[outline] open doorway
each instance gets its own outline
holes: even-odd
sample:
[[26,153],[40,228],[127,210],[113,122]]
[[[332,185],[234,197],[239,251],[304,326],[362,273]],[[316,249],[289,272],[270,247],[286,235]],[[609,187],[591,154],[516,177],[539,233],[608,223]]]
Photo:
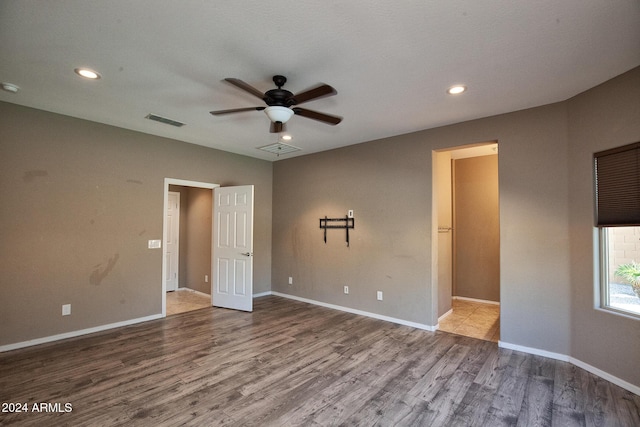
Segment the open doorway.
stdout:
[[434,152],[434,219],[437,223],[437,266],[438,322],[440,330],[497,342],[499,338],[499,320],[500,278],[498,178],[497,143],[493,142]]
[[163,235],[162,309],[165,316],[212,306],[211,290],[212,207],[212,193],[217,184],[173,179],[165,179]]

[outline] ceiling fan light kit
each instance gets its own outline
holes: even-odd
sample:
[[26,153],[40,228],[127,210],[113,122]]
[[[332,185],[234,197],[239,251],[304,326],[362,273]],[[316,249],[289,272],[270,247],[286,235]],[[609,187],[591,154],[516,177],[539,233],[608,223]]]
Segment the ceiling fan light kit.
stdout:
[[289,108],[281,106],[268,106],[264,111],[271,121],[275,123],[276,122],[285,123],[294,115],[294,111]]
[[332,87],[326,84],[322,84],[297,94],[281,88],[287,81],[286,77],[277,75],[272,78],[278,89],[272,89],[264,93],[243,81],[235,78],[226,78],[225,81],[263,100],[268,106],[249,107],[212,111],[210,113],[217,116],[226,114],[250,111],[259,111],[264,110],[271,122],[270,133],[279,133],[284,131],[284,125],[293,115],[297,115],[315,120],[330,125],[336,125],[341,122],[342,117],[327,114],[298,107],[296,105],[313,100],[337,94],[337,91]]

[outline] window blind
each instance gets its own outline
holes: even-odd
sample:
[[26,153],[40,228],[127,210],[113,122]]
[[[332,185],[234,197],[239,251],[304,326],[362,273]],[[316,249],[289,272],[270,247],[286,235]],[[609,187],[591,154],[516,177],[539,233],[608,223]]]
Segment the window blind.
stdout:
[[596,226],[640,226],[640,142],[632,144],[600,152],[594,154],[596,211]]

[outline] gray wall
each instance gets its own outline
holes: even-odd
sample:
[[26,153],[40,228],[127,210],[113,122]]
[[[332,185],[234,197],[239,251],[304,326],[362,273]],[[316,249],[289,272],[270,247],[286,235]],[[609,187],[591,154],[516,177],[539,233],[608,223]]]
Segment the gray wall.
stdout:
[[[432,150],[488,141],[499,141],[499,160],[502,324],[501,337],[503,341],[565,354],[570,352],[570,321],[568,195],[566,103],[547,106],[371,142],[308,156],[279,161],[274,166],[273,258],[272,283],[273,290],[429,325],[437,324],[437,303],[432,285]],[[329,230],[328,243],[324,245],[318,223],[319,217],[343,215],[347,209],[355,209],[356,227],[353,231],[351,248],[345,248],[342,232]],[[385,301],[374,300],[377,289],[385,292]],[[342,285],[351,285],[351,295],[342,294]],[[294,286],[287,286],[287,276],[294,276]]]
[[[418,136],[409,135],[276,162],[274,166],[273,263],[272,288],[276,291],[430,325],[430,312],[424,308],[429,302],[427,285],[430,281],[431,193],[431,151]],[[350,231],[350,247],[345,246],[345,230],[328,230],[326,245],[319,224],[319,218],[344,217],[349,209],[354,209],[355,228]],[[384,301],[376,301],[376,291],[383,291]],[[345,285],[350,287],[349,296],[342,293]],[[289,287],[287,279],[293,276],[293,285]]]
[[592,154],[598,151],[640,141],[640,67],[569,100],[569,147],[571,161],[569,165],[571,261],[571,282],[572,356],[640,387],[640,370],[637,365],[640,358],[640,321],[594,309],[594,303],[598,272],[593,268],[597,254],[597,248],[594,244],[593,185]]
[[[0,102],[0,189],[5,199],[0,208],[0,269],[3,273],[0,286],[0,345],[8,344],[157,314],[161,313],[162,289],[161,279],[162,251],[146,249],[148,239],[162,239],[164,177],[230,185],[255,184],[254,293],[270,290],[271,262],[272,163],[73,118]],[[61,305],[72,303],[72,315],[61,317]]]
[[[639,321],[594,309],[597,274],[596,246],[594,242],[592,152],[640,140],[640,67],[580,95],[560,103],[380,140],[323,153],[279,161],[274,166],[273,258],[272,285],[275,291],[432,325],[437,323],[437,285],[431,283],[432,271],[431,151],[485,141],[499,141],[501,342],[566,355],[640,387],[640,373],[636,364],[640,356],[640,332]],[[317,223],[320,216],[341,216],[349,209],[355,209],[356,222],[351,248],[344,247],[342,232],[330,230],[326,246]],[[375,290],[385,290],[385,301],[375,301]],[[350,295],[341,294],[345,283],[353,289]],[[287,276],[294,276],[294,285],[287,285]]]
[[[167,177],[231,185],[256,184],[255,263],[254,292],[273,290],[431,325],[437,323],[437,293],[432,268],[431,151],[486,141],[499,141],[501,284],[501,341],[570,356],[639,386],[640,331],[638,321],[593,309],[596,284],[591,153],[640,140],[640,67],[569,100],[551,105],[366,143],[328,152],[271,163],[0,102],[0,187],[5,198],[0,208],[0,263],[3,273],[0,285],[0,345],[157,314],[161,311],[161,251],[146,249],[148,239],[162,239],[163,179]],[[356,227],[351,234],[351,248],[346,248],[343,230],[329,230],[327,244],[323,243],[318,218],[344,215],[348,209],[355,209]],[[72,303],[72,316],[61,317],[61,304]],[[385,291],[384,302],[375,301],[375,290]],[[351,295],[342,294],[343,285],[350,285]],[[287,284],[288,276],[295,278],[292,287]]]

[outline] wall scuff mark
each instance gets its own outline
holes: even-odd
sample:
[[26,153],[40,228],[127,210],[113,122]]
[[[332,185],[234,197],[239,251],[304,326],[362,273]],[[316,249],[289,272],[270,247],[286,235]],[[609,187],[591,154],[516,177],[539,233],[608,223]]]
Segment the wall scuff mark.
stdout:
[[99,286],[104,279],[108,276],[115,266],[119,258],[119,254],[117,252],[113,257],[109,258],[107,264],[103,269],[103,264],[101,263],[95,266],[93,271],[89,279],[90,283],[93,285]]
[[45,170],[32,170],[30,171],[26,171],[23,176],[23,181],[27,183],[29,183],[33,182],[36,178],[48,176],[48,172]]

